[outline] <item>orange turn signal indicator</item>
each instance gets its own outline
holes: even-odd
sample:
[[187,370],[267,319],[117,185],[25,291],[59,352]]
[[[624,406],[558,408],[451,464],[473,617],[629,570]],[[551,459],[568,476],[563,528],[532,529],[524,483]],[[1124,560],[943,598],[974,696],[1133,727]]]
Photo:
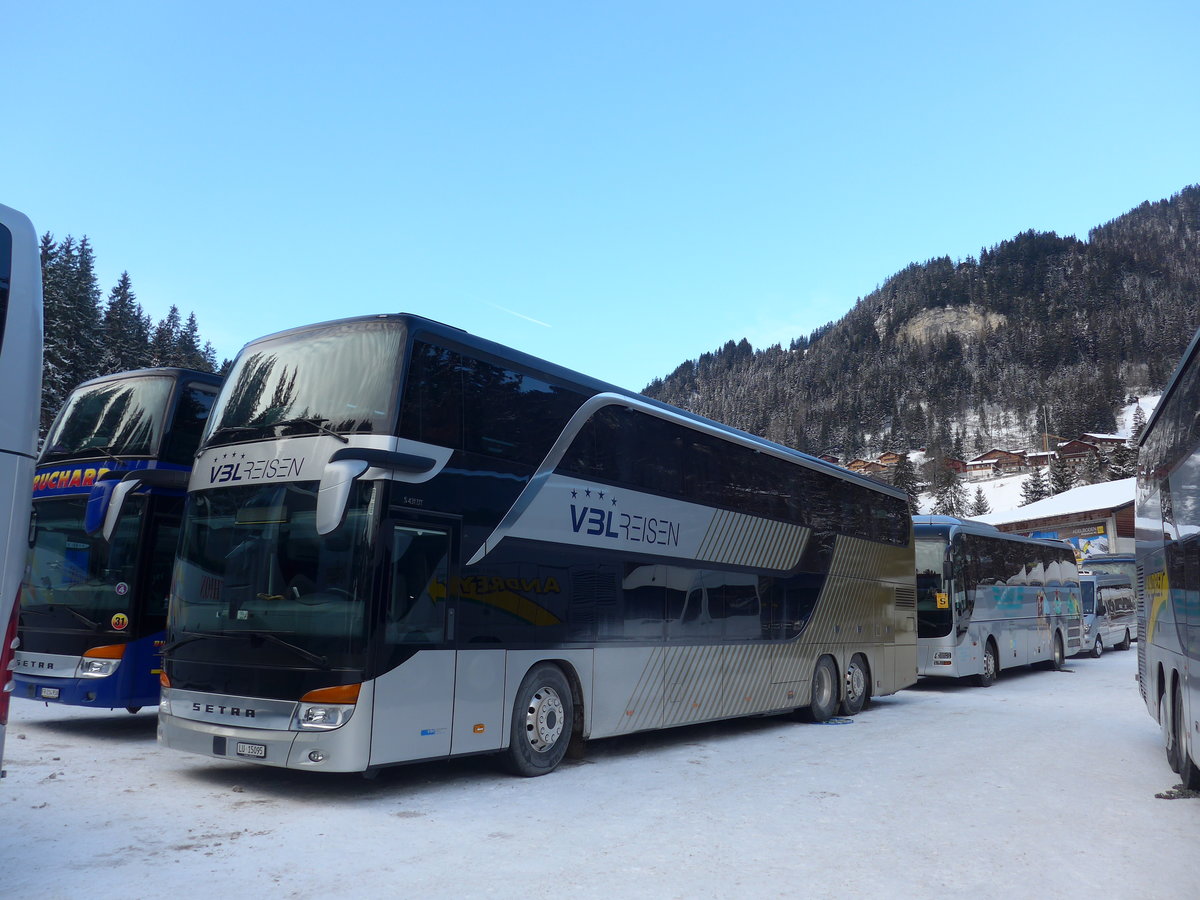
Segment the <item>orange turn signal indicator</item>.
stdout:
[[127,645],[123,644],[105,645],[92,648],[84,652],[83,656],[87,658],[116,659],[122,659]]
[[159,671],[159,679],[161,687],[166,688],[170,688],[171,686],[170,680],[165,671]]
[[301,697],[300,701],[306,703],[323,703],[356,704],[362,684],[356,683],[318,689],[308,692]]

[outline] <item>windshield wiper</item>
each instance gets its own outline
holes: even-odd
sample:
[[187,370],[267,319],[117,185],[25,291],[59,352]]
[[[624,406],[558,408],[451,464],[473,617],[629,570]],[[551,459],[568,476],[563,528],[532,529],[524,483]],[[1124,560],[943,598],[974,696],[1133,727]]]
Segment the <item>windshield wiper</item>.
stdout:
[[306,660],[315,664],[326,670],[331,669],[326,657],[311,652],[304,648],[289,642],[269,632],[256,631],[238,632],[238,633],[261,639],[292,651]]
[[231,636],[219,633],[208,633],[188,632],[186,631],[181,633],[186,636],[177,639],[165,645],[159,649],[159,653],[164,655],[181,646],[195,641],[210,638],[221,639]]
[[289,650],[308,661],[326,670],[331,668],[326,657],[311,652],[302,647],[291,643],[269,632],[247,630],[245,631],[200,633],[196,632],[183,632],[184,636],[162,647],[160,653],[164,655],[185,644],[198,640],[211,638],[216,639],[236,639],[244,637],[269,642]]
[[328,419],[312,416],[310,417],[296,417],[280,420],[271,424],[275,427],[284,427],[302,424],[310,425],[323,433],[334,437],[343,443],[349,443],[349,439],[343,435],[327,427],[324,423]]
[[102,630],[103,626],[99,623],[94,621],[74,608],[68,605],[63,605],[63,608],[78,619],[96,631]]

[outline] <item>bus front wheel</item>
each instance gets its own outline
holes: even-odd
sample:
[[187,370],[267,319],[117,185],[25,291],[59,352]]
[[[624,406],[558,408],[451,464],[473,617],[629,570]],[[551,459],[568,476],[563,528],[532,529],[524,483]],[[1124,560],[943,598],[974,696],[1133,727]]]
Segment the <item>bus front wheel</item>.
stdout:
[[1060,634],[1056,633],[1053,639],[1052,654],[1050,661],[1050,667],[1055,671],[1060,671],[1064,668],[1065,660],[1065,656],[1062,639]]
[[976,684],[981,687],[990,687],[996,681],[998,670],[998,658],[996,649],[992,641],[988,640],[985,645],[982,663],[982,670],[976,677]]
[[508,768],[515,774],[526,777],[533,777],[549,773],[558,766],[566,752],[570,740],[574,718],[572,696],[569,683],[560,668],[550,663],[542,663],[535,666],[526,674],[515,697],[507,759]]

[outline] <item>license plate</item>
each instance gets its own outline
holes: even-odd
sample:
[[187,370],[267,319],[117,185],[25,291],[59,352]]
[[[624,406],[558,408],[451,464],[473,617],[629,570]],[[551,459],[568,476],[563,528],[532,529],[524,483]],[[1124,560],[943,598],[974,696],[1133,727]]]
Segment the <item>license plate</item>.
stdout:
[[40,689],[40,698],[47,700],[57,700],[60,696],[60,689],[55,688],[44,687]]
[[262,759],[266,757],[266,746],[261,744],[237,742],[236,747],[236,755],[243,757],[257,758]]

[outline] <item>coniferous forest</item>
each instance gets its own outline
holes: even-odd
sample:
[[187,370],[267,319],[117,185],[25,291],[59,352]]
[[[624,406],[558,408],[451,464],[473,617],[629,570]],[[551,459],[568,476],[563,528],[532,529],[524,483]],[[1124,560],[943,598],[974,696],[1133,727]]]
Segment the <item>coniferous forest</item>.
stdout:
[[165,318],[155,324],[139,304],[127,271],[104,297],[96,277],[94,251],[86,236],[77,241],[70,235],[57,242],[49,232],[41,237],[40,245],[44,306],[44,360],[40,430],[44,436],[70,390],[85,380],[116,372],[155,366],[177,366],[211,372],[218,371],[213,345],[202,339],[194,312],[183,319],[176,306],[171,306]]
[[1075,437],[1084,432],[1114,433],[1117,412],[1130,398],[1162,390],[1200,322],[1200,186],[1191,186],[1166,200],[1147,203],[1091,230],[1086,241],[1031,230],[981,251],[978,257],[955,261],[945,257],[911,265],[856,302],[847,315],[789,343],[756,350],[743,339],[686,362],[645,389],[648,395],[811,453],[866,458],[888,450],[928,448],[931,454],[968,458],[993,447],[1041,447],[1043,435]]

